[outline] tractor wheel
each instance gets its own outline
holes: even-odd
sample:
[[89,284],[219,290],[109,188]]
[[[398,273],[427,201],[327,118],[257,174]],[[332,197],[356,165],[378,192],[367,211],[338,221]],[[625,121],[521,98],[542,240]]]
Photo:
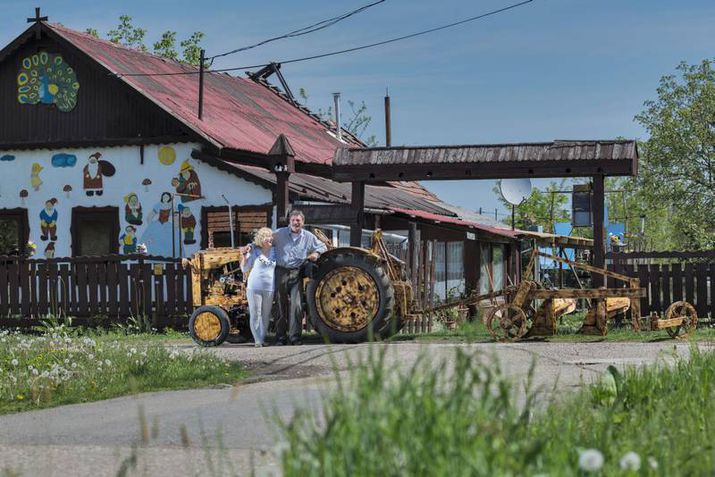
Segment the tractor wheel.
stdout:
[[682,318],[683,320],[681,324],[675,327],[671,327],[665,328],[668,334],[673,338],[685,338],[696,329],[698,322],[697,312],[691,304],[685,301],[678,301],[669,306],[665,313],[665,319],[668,320],[678,318]]
[[347,252],[328,256],[320,262],[316,278],[310,281],[306,289],[306,299],[309,315],[315,329],[329,342],[343,343],[385,338],[397,332],[398,321],[393,317],[394,289],[385,270],[379,262],[367,255]]
[[198,345],[206,347],[218,346],[222,344],[226,339],[230,329],[230,322],[227,314],[221,307],[210,305],[204,305],[199,307],[193,312],[189,321],[189,331],[192,338]]

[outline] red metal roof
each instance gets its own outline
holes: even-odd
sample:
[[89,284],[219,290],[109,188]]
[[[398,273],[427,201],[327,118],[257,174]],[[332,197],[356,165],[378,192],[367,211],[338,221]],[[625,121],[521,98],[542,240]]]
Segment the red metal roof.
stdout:
[[420,210],[393,208],[389,209],[395,212],[413,217],[416,217],[436,222],[453,224],[482,231],[516,240],[518,234],[522,231],[516,230],[503,229],[489,226],[475,222],[463,220],[459,218],[436,214]]
[[249,79],[236,77],[223,73],[206,73],[204,79],[204,97],[203,120],[198,120],[198,74],[155,76],[121,76],[130,73],[176,73],[197,71],[196,67],[191,66],[125,47],[78,32],[57,24],[44,24],[55,33],[89,56],[136,90],[168,112],[209,142],[220,148],[228,148],[266,154],[274,143],[279,134],[284,134],[289,140],[296,154],[296,160],[308,163],[330,164],[336,149],[342,146],[359,147],[363,145],[348,136],[347,143],[340,142],[329,133],[326,125],[292,103],[272,89]]

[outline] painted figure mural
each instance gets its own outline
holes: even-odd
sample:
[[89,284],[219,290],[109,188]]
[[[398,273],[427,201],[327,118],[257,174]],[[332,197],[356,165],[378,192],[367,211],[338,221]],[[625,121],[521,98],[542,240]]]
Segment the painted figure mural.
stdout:
[[201,184],[197,173],[187,159],[183,161],[180,171],[179,176],[172,179],[171,183],[173,187],[175,187],[177,195],[181,198],[181,203],[186,203],[197,199],[201,197]]
[[83,169],[83,187],[85,190],[87,196],[101,196],[103,193],[103,177],[110,177],[114,175],[115,169],[113,165],[107,161],[101,160],[102,154],[98,152],[96,152],[88,157],[88,163]]
[[56,198],[51,198],[45,202],[45,208],[40,213],[41,240],[45,241],[49,238],[52,242],[58,240],[56,235],[58,213],[55,209],[56,202],[58,202]]
[[143,221],[142,220],[143,216],[142,209],[138,196],[136,193],[131,192],[124,197],[125,207],[125,219],[127,223],[137,226],[142,225]]
[[61,55],[44,52],[39,52],[22,60],[21,67],[17,77],[17,96],[19,104],[39,104],[54,105],[62,112],[72,111],[76,105],[79,86],[74,70],[65,62]]
[[120,236],[120,242],[122,245],[123,253],[128,254],[137,253],[137,247],[136,228],[132,225],[128,225],[125,229],[125,233]]
[[178,208],[180,219],[180,224],[184,239],[184,244],[189,245],[196,243],[194,232],[196,225],[196,220],[189,207],[187,207],[182,204],[179,204]]
[[172,195],[168,191],[161,194],[159,203],[155,204],[152,209],[147,218],[148,226],[141,238],[141,242],[146,245],[148,253],[152,255],[168,256],[172,256],[172,239],[173,227],[171,219],[172,209]]
[[44,254],[45,258],[50,259],[55,258],[55,242],[49,242],[46,247],[44,251]]
[[34,162],[31,167],[31,176],[30,180],[31,186],[33,190],[38,191],[43,182],[39,176],[40,172],[44,169],[41,164]]

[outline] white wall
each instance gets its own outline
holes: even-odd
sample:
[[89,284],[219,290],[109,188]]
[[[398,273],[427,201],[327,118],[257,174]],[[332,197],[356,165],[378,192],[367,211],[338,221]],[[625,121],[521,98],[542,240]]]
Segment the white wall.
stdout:
[[[57,223],[56,257],[72,256],[70,226],[73,207],[112,206],[119,208],[120,236],[124,231],[126,226],[124,197],[132,191],[138,195],[142,208],[142,225],[137,226],[137,240],[141,243],[145,233],[151,225],[152,208],[159,203],[162,192],[176,192],[176,188],[172,186],[172,178],[177,177],[184,160],[188,159],[199,178],[202,194],[205,198],[186,202],[197,222],[195,232],[196,244],[184,246],[184,257],[199,250],[201,237],[201,206],[226,206],[221,193],[234,205],[251,205],[272,203],[272,195],[270,190],[215,168],[201,161],[190,158],[191,150],[198,147],[194,143],[144,146],[144,164],[140,164],[140,146],[87,148],[77,149],[17,151],[0,151],[0,178],[0,209],[18,207],[27,209],[30,228],[30,239],[38,245],[36,257],[41,258],[50,240],[41,241],[40,216],[47,200],[56,197]],[[100,151],[102,160],[110,162],[116,169],[115,176],[103,178],[103,195],[88,196],[83,188],[83,168],[88,162],[88,156]],[[59,153],[76,155],[76,165],[69,167],[52,166],[52,156]],[[170,165],[159,162],[159,151],[164,146],[171,147],[175,152],[175,160]],[[43,168],[39,173],[40,184],[38,190],[34,189],[31,182],[31,172],[34,162]],[[28,197],[22,201],[19,194],[22,189],[28,191]],[[69,195],[62,189],[68,184],[73,188]],[[146,177],[153,183],[147,187],[141,184]],[[150,254],[161,252],[147,244]],[[175,205],[182,204],[177,196]],[[15,156],[15,160],[7,160],[8,156]]]

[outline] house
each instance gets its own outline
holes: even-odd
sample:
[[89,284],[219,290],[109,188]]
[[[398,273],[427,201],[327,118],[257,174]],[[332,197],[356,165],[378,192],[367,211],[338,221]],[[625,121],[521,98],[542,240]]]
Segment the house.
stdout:
[[[243,78],[207,71],[201,96],[197,68],[124,47],[60,25],[39,20],[0,51],[0,183],[0,220],[4,232],[5,253],[31,239],[38,245],[37,258],[135,253],[141,243],[151,256],[186,257],[203,247],[231,245],[231,222],[236,243],[247,243],[253,230],[261,226],[275,226],[284,213],[283,201],[310,211],[309,223],[325,227],[339,244],[347,224],[342,213],[351,204],[351,185],[333,181],[331,164],[337,149],[364,147],[358,139],[343,131],[340,140],[331,126],[260,77]],[[481,268],[482,282],[498,288],[517,272],[519,240],[512,231],[458,218],[449,207],[417,183],[395,182],[374,183],[365,187],[364,211],[365,229],[381,228],[391,231],[398,249],[413,229],[422,235],[402,250],[415,280],[435,284],[433,289],[424,289],[423,300],[431,300],[434,294],[445,297],[450,287],[462,291],[478,287]],[[199,95],[202,100],[202,114],[199,118]]]

